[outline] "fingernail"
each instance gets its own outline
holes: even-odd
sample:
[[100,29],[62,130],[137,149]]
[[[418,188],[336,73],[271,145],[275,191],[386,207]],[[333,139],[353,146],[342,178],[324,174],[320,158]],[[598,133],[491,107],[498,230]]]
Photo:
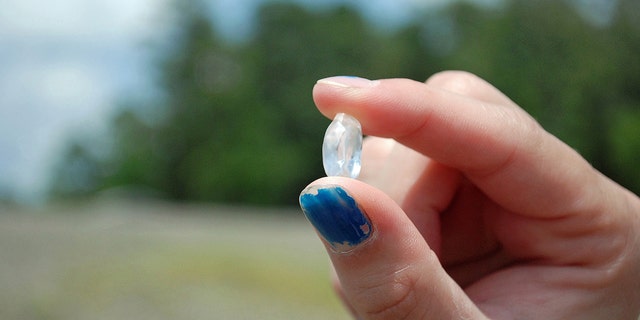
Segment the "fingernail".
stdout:
[[300,198],[300,205],[305,215],[321,236],[330,244],[334,251],[341,253],[348,252],[371,237],[373,230],[371,222],[363,211],[356,202],[344,189],[339,186],[312,186],[302,191]]
[[374,81],[359,77],[353,76],[337,76],[335,77],[331,77],[322,79],[317,81],[318,84],[323,84],[340,87],[347,88],[360,88],[367,87],[375,85],[379,81]]

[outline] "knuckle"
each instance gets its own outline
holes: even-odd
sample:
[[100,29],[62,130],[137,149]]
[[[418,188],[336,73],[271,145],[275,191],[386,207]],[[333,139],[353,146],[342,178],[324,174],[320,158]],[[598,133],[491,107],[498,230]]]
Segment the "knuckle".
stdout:
[[417,284],[420,280],[411,272],[399,271],[388,277],[385,277],[380,284],[368,287],[364,296],[368,301],[368,309],[363,312],[366,319],[410,319],[417,318],[417,314],[420,310],[421,303],[417,293]]
[[426,82],[427,84],[435,86],[453,92],[464,93],[472,90],[481,79],[477,76],[469,72],[463,71],[442,71],[431,76]]

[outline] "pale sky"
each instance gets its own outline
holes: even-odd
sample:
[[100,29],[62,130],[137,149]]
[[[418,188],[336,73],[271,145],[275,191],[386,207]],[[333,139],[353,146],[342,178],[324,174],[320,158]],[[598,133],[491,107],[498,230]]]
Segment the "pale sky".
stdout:
[[142,73],[144,62],[141,46],[142,41],[153,33],[159,21],[159,10],[161,2],[156,0],[61,0],[53,2],[45,2],[38,0],[0,0],[0,61],[0,149],[0,192],[11,192],[22,201],[33,201],[41,196],[54,159],[59,155],[68,135],[77,131],[90,132],[104,128],[116,96],[134,87],[143,88],[147,80]]

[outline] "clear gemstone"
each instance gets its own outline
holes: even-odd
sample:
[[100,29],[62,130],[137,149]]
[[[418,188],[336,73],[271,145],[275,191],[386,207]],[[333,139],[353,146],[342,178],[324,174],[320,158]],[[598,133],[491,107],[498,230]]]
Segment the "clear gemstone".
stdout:
[[343,113],[338,113],[328,128],[324,137],[322,152],[324,170],[328,176],[341,176],[355,178],[359,175],[361,167],[362,131],[361,126],[358,120],[351,116]]

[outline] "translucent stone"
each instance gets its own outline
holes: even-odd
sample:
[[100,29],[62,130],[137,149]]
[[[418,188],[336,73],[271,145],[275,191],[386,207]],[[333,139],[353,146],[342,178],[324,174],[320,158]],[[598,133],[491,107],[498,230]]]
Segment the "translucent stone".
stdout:
[[322,152],[324,170],[328,176],[341,176],[355,178],[359,175],[361,167],[362,133],[361,125],[358,120],[351,116],[343,113],[338,113],[328,128],[324,137]]

